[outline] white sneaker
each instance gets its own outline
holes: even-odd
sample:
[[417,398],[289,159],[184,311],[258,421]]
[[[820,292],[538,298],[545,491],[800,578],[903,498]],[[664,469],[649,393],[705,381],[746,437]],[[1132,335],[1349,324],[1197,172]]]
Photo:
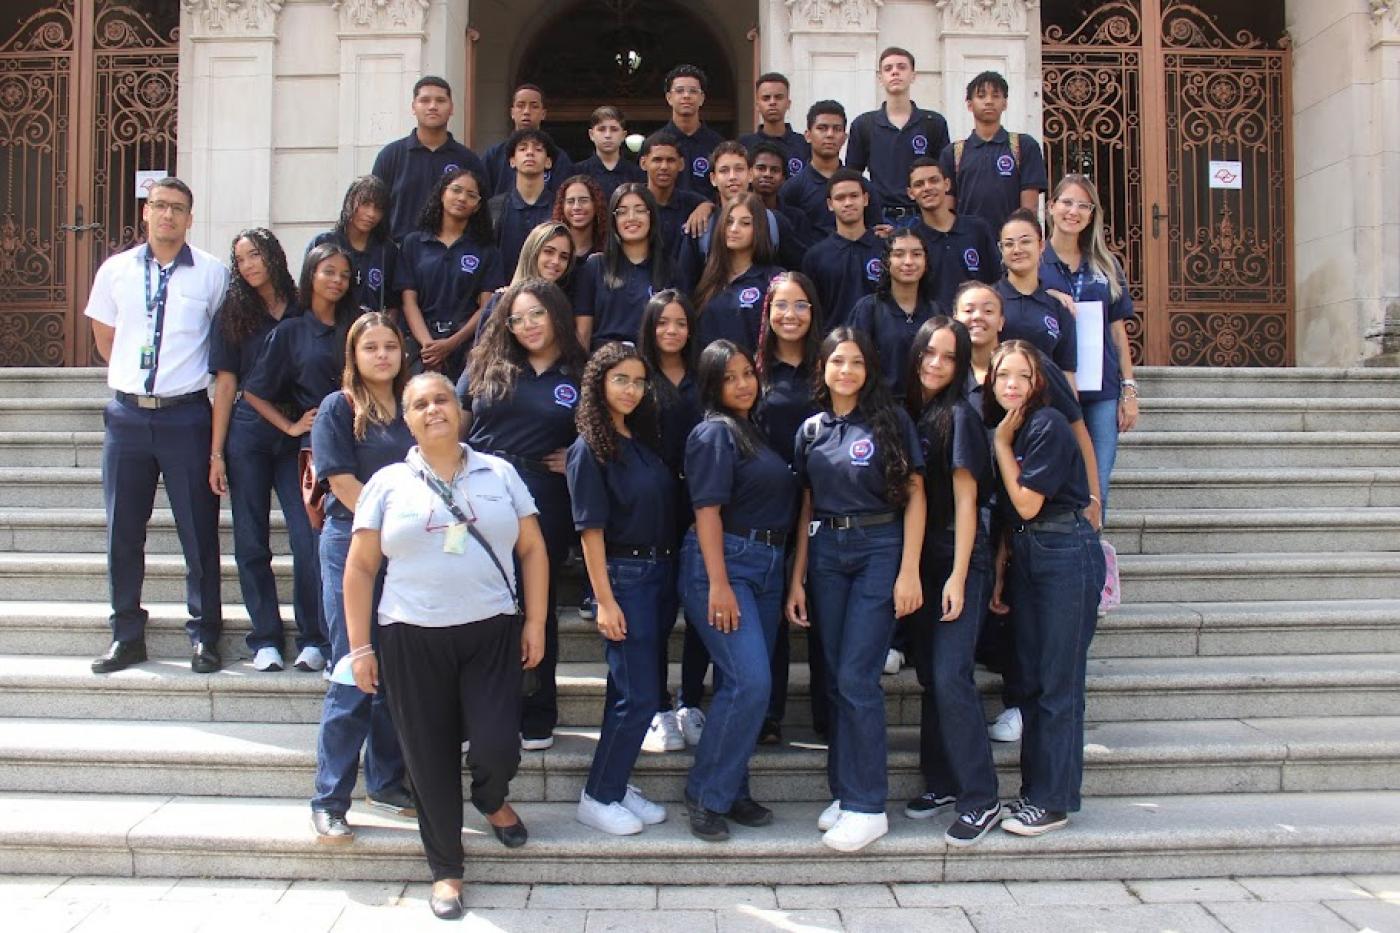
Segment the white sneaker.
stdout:
[[674,714],[684,741],[685,745],[692,747],[698,746],[701,740],[706,720],[705,714],[700,708],[684,706],[677,710]]
[[271,646],[258,649],[253,660],[254,669],[261,672],[275,672],[284,670],[283,657],[277,648]]
[[817,823],[819,831],[826,832],[836,825],[841,815],[840,800],[833,800],[822,812],[819,816]]
[[593,799],[584,790],[581,794],[576,819],[583,824],[612,835],[630,835],[640,833],[644,827],[641,819],[618,802],[603,804]]
[[314,672],[323,670],[326,665],[326,660],[320,649],[314,646],[308,646],[301,650],[293,665],[296,669],[306,672]]
[[1012,707],[1004,710],[988,728],[988,733],[990,740],[998,742],[1014,742],[1021,739],[1023,732],[1023,720],[1020,708]]
[[883,674],[890,675],[898,674],[905,661],[905,656],[901,651],[892,648],[888,650],[883,669]]
[[642,742],[641,750],[650,753],[661,753],[667,751],[666,734],[661,713],[655,713],[652,718],[650,724]]
[[676,711],[668,710],[661,713],[661,728],[663,732],[664,750],[669,752],[684,750],[686,746],[686,741],[682,732]]
[[834,826],[823,834],[822,841],[827,846],[841,852],[856,852],[888,833],[888,821],[885,813],[872,814],[842,811],[840,817]]
[[667,812],[664,807],[645,798],[637,787],[629,784],[621,804],[625,809],[636,817],[645,825],[654,825],[664,822],[667,817]]
[[548,736],[537,738],[529,738],[521,737],[521,749],[527,751],[540,751],[548,749],[552,747],[554,743],[554,738],[552,734]]

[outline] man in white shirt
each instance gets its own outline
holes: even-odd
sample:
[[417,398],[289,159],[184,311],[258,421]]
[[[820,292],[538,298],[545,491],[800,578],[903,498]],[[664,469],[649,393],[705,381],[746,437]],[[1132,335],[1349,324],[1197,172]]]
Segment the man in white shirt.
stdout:
[[147,243],[106,259],[98,271],[84,315],[91,319],[96,348],[109,364],[108,383],[116,395],[106,408],[102,474],[107,524],[107,542],[113,640],[107,652],[91,664],[95,673],[111,673],[147,659],[143,632],[149,614],[141,606],[146,528],[151,516],[158,479],[163,479],[186,562],[187,631],[193,647],[191,666],[196,673],[212,673],[221,667],[217,644],[221,629],[218,502],[207,481],[210,459],[222,457],[222,451],[212,451],[208,361],[211,322],[228,284],[228,272],[215,256],[189,246],[185,239],[192,222],[193,192],[178,178],[166,177],[152,186],[143,209]]

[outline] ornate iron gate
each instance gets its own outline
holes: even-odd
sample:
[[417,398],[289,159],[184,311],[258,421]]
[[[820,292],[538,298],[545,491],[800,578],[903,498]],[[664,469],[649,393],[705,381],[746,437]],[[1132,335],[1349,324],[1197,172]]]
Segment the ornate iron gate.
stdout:
[[1292,270],[1290,56],[1284,40],[1273,50],[1245,29],[1227,34],[1207,12],[1184,0],[1116,0],[1096,6],[1072,29],[1056,24],[1046,27],[1042,52],[1047,166],[1053,180],[1069,170],[1087,173],[1099,183],[1111,247],[1124,264],[1139,316],[1130,329],[1138,361],[1177,365],[1289,365],[1294,357]]
[[137,169],[175,170],[178,5],[157,0],[61,0],[37,6],[9,35],[0,35],[0,365],[68,365],[96,362],[82,312],[95,270],[107,256],[134,243],[141,236],[135,174]]

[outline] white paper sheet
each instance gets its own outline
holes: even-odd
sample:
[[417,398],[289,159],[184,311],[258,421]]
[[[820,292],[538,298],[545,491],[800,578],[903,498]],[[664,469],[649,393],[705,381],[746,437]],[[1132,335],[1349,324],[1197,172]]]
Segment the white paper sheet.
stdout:
[[1075,382],[1079,391],[1100,391],[1103,387],[1104,327],[1104,304],[1100,301],[1076,302],[1076,322],[1078,358]]

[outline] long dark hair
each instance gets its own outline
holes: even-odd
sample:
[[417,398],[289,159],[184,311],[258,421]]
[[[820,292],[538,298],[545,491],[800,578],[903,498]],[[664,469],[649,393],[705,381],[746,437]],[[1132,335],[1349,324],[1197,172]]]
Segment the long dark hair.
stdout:
[[679,400],[679,389],[665,376],[661,366],[661,352],[657,344],[656,329],[659,321],[667,306],[674,303],[682,308],[687,324],[687,341],[679,354],[687,373],[694,373],[696,364],[696,339],[697,317],[693,306],[683,293],[675,289],[664,289],[651,297],[644,309],[636,343],[644,359],[655,375],[653,382],[653,392],[661,409],[667,409]]
[[572,185],[585,185],[594,204],[592,228],[591,232],[593,248],[597,251],[607,234],[608,225],[607,221],[608,199],[596,181],[590,175],[577,174],[567,179],[558,187],[553,204],[551,219],[555,222],[568,225],[564,215],[566,192]]
[[[968,330],[960,323],[942,315],[926,321],[917,331],[910,349],[907,367],[905,406],[929,445],[924,453],[929,529],[944,529],[953,517],[954,509],[950,461],[954,427],[954,409],[965,397],[967,374],[971,365],[971,345]],[[946,329],[953,334],[955,345],[954,373],[948,386],[926,399],[921,384],[921,368],[926,349],[936,333]]]
[[1032,414],[1047,403],[1047,388],[1040,354],[1034,345],[1025,340],[1016,339],[1002,342],[992,354],[983,390],[983,410],[984,424],[995,427],[1005,417],[1006,411],[996,399],[994,388],[997,374],[1006,357],[1014,353],[1021,353],[1027,360],[1032,376],[1032,386],[1022,407],[1023,412],[1022,427],[1028,422]]
[[464,167],[442,173],[425,201],[418,219],[418,229],[435,236],[442,230],[444,215],[443,196],[448,186],[453,182],[465,176],[469,177],[475,182],[480,199],[475,210],[467,220],[466,233],[479,247],[494,243],[493,230],[485,183],[476,172]]
[[[605,381],[610,371],[623,362],[633,359],[641,362],[649,379],[654,374],[635,346],[611,340],[595,351],[584,368],[580,384],[580,398],[575,414],[577,430],[599,463],[613,462],[620,458],[622,446],[621,437],[614,425],[606,402]],[[636,409],[625,420],[634,438],[660,455],[659,426],[655,402],[649,392],[644,393]]]
[[557,285],[537,277],[512,284],[503,294],[485,324],[481,339],[468,355],[466,367],[472,397],[498,401],[510,398],[522,371],[528,364],[528,355],[506,323],[516,300],[522,294],[532,295],[546,309],[554,332],[555,345],[560,354],[560,368],[566,374],[578,380],[584,367],[586,354],[576,337],[574,318],[568,298]]
[[657,202],[644,184],[632,182],[620,185],[613,193],[608,203],[608,231],[603,252],[604,284],[611,289],[621,288],[623,280],[623,263],[627,262],[614,214],[623,198],[629,194],[638,196],[648,210],[650,221],[648,239],[648,259],[651,269],[651,281],[653,290],[661,290],[669,285],[670,273],[670,262],[665,250]]
[[238,270],[236,251],[239,240],[247,239],[259,253],[269,274],[269,279],[276,295],[290,306],[297,301],[297,289],[288,267],[285,252],[274,234],[265,227],[243,229],[233,238],[230,249],[230,279],[220,307],[223,336],[232,344],[238,344],[251,335],[268,316],[268,310],[261,296],[247,284]]
[[[352,270],[353,262],[347,250],[331,241],[314,247],[307,253],[303,263],[298,288],[298,300],[305,313],[312,314],[313,285],[316,271],[322,263],[337,256],[343,257]],[[346,335],[351,325],[360,314],[354,290],[348,287],[334,308],[335,345],[337,355],[336,364],[338,369],[345,365]]]
[[359,207],[366,205],[374,206],[381,211],[381,219],[369,234],[370,243],[384,242],[390,238],[389,219],[391,204],[391,195],[389,187],[383,180],[371,174],[358,177],[350,185],[345,194],[340,215],[333,229],[335,233],[348,241],[348,224]]
[[777,362],[777,337],[773,335],[770,324],[771,308],[774,293],[778,286],[788,283],[797,285],[803,292],[811,307],[811,318],[809,328],[803,344],[803,364],[810,372],[815,366],[819,354],[821,339],[822,312],[816,286],[808,276],[798,271],[783,271],[773,277],[764,296],[756,358],[756,369],[762,386],[766,389],[770,381],[772,371]]
[[869,425],[876,441],[879,463],[884,475],[886,485],[885,498],[891,506],[902,507],[908,500],[908,482],[912,472],[910,454],[905,448],[906,441],[898,419],[897,409],[888,388],[880,377],[880,366],[876,348],[863,331],[842,326],[832,330],[822,342],[813,376],[815,385],[814,400],[819,407],[828,412],[832,412],[832,397],[824,378],[824,370],[828,359],[841,343],[854,343],[865,361],[866,376],[857,398],[857,406]]
[[747,192],[724,205],[711,228],[709,250],[705,266],[695,291],[695,305],[703,312],[705,305],[728,285],[733,277],[731,255],[724,233],[735,207],[743,207],[749,210],[753,229],[752,266],[771,266],[774,261],[774,249],[768,226],[767,211],[759,197],[751,192]]
[[705,420],[722,422],[729,429],[741,458],[750,459],[765,445],[765,440],[752,419],[753,410],[741,415],[725,407],[722,400],[726,370],[732,359],[742,357],[753,367],[754,359],[745,349],[726,339],[719,339],[712,342],[701,352],[697,366],[697,384]]
[[[925,252],[925,269],[917,284],[917,294],[919,302],[928,302],[932,300],[933,287],[932,280],[932,263],[929,256],[927,246],[919,235],[910,228],[896,230],[882,240],[881,271],[874,291],[879,300],[893,302],[892,293],[893,283],[891,269],[891,257],[896,241],[913,238]],[[890,365],[896,365],[896,361],[890,361]]]

